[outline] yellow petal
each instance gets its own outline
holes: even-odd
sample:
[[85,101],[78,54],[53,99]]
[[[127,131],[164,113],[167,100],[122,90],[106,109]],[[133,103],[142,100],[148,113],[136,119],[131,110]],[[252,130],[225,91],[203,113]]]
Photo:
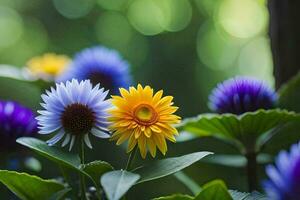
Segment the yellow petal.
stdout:
[[147,140],[147,144],[149,148],[150,153],[153,158],[156,156],[156,145],[153,139],[152,138],[148,138]]
[[148,138],[150,138],[152,134],[152,132],[150,128],[148,127],[147,127],[144,132],[145,136]]
[[147,153],[146,142],[146,140],[144,136],[140,136],[142,137],[139,137],[138,142],[138,146],[140,150],[140,155],[141,153],[142,158],[145,158]]
[[129,139],[128,144],[128,148],[127,153],[128,153],[133,150],[137,143],[137,141],[134,136],[133,134],[132,134]]

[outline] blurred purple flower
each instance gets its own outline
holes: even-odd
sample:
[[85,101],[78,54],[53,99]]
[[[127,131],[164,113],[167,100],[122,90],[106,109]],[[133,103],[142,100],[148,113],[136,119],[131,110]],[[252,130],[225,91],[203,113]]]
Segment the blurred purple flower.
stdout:
[[2,151],[7,150],[16,146],[16,139],[20,137],[27,136],[34,136],[37,132],[37,122],[35,118],[35,114],[29,109],[15,102],[11,101],[0,101],[0,150]]
[[275,166],[270,165],[266,167],[266,172],[270,180],[264,182],[263,186],[270,200],[299,200],[300,196],[300,143],[291,146],[290,152],[285,151],[281,151],[276,159]]
[[264,82],[250,77],[236,77],[225,81],[217,86],[212,92],[209,98],[209,107],[214,111],[221,114],[224,113],[242,114],[246,112],[255,111],[259,109],[271,109],[275,106],[277,99],[277,95],[275,91],[266,85],[265,86]]
[[118,94],[121,87],[128,88],[131,83],[131,77],[129,71],[129,65],[127,61],[122,58],[120,54],[116,51],[102,46],[94,46],[96,47],[87,48],[76,54],[72,62],[67,70],[59,77],[58,76],[57,82],[62,82],[71,81],[73,78],[79,81],[89,79],[94,86],[100,83],[101,87],[103,87],[107,90],[109,90],[111,94]]

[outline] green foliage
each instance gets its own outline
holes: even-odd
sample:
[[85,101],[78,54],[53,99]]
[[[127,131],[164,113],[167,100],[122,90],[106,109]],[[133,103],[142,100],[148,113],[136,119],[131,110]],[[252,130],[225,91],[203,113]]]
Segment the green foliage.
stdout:
[[216,180],[211,182],[210,182],[203,186],[203,188],[199,194],[194,197],[189,196],[187,195],[177,194],[165,197],[161,197],[153,199],[155,200],[233,200],[230,194],[227,189],[226,185],[221,181],[220,180]]
[[33,82],[17,79],[6,77],[1,77],[0,75],[0,86],[1,84],[0,91],[0,99],[11,100],[17,101],[18,102],[33,109],[37,109],[39,107],[40,99],[40,95],[41,93],[39,87],[36,87]]
[[287,111],[288,110],[273,109],[275,110],[260,110],[253,112],[248,112],[241,115],[227,114],[202,114],[195,118],[191,118],[185,119],[179,127],[180,130],[189,132],[200,137],[208,136],[212,136],[220,138],[229,141],[233,142],[243,151],[246,149],[254,150],[256,144],[258,139],[271,130],[279,126],[289,122],[295,120],[300,117],[296,113]]
[[18,143],[27,147],[31,149],[39,154],[56,163],[63,166],[74,169],[78,171],[82,172],[82,170],[80,170],[80,159],[78,155],[63,151],[61,149],[47,145],[45,142],[35,138],[25,137],[23,137],[18,139],[17,140]]
[[186,186],[194,195],[198,194],[201,190],[200,186],[191,178],[184,173],[185,172],[180,171],[174,174],[174,175],[177,179],[178,180]]
[[[246,167],[247,163],[247,159],[244,156],[240,155],[231,155],[219,154],[215,154],[213,155],[208,157],[201,160],[201,162],[216,164],[229,167],[234,167],[241,168]],[[260,153],[262,154],[258,154],[257,159],[257,163],[263,165],[271,163],[273,160],[272,156],[268,154],[264,154]]]
[[300,92],[299,94],[300,86],[300,71],[299,73],[284,85],[279,89],[279,106],[282,108],[295,111],[298,112],[300,112],[300,103],[299,105],[300,99]]
[[221,181],[219,180],[215,180],[203,186],[203,190],[196,196],[194,200],[232,200],[232,198],[227,190],[227,188],[225,184]]
[[64,200],[64,198],[71,190],[71,188],[66,188],[64,189],[59,191],[52,195],[49,199],[50,200]]
[[141,177],[138,183],[141,183],[161,178],[170,175],[179,171],[189,166],[203,158],[213,153],[209,152],[197,152],[177,157],[169,158],[156,161],[150,164],[140,167],[136,168],[138,169],[133,170],[133,172],[140,175]]
[[63,190],[64,186],[60,183],[57,182],[53,180],[45,180],[38,177],[23,173],[13,172],[15,171],[0,170],[0,181],[14,193],[21,199],[24,200],[36,200],[47,199],[53,195],[57,192]]
[[81,166],[81,169],[87,173],[94,181],[99,187],[99,181],[102,175],[105,174],[105,173],[113,170],[113,168],[109,163],[102,161],[94,161],[87,164]]
[[105,193],[109,200],[119,200],[135,183],[139,180],[140,176],[137,174],[133,173],[123,170],[118,170],[116,171],[112,171],[104,174],[101,178],[101,184],[104,189]]
[[163,197],[161,197],[153,199],[154,200],[194,200],[194,197],[192,197],[188,195],[178,194],[174,194],[174,195]]

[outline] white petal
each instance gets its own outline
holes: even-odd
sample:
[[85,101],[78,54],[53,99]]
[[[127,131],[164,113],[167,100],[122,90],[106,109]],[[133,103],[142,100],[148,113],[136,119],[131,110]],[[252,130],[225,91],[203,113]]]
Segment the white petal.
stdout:
[[74,144],[75,140],[76,137],[73,135],[72,135],[70,144],[69,149],[70,152]]
[[66,136],[62,144],[62,147],[64,147],[70,142],[71,138],[70,134],[66,134]]
[[92,147],[88,134],[85,134],[84,139],[85,144],[91,149],[92,149]]
[[53,138],[49,139],[46,143],[51,146],[52,146],[62,139],[65,133],[63,130],[60,130]]
[[92,128],[91,131],[92,134],[97,137],[102,138],[110,138],[110,135],[107,133],[98,129],[94,128]]

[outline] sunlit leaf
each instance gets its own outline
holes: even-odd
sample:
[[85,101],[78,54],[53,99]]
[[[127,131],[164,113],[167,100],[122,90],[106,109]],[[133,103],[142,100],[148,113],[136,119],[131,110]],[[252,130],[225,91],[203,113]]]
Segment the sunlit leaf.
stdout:
[[297,119],[299,115],[293,112],[290,112],[286,110],[275,109],[273,110],[260,110],[253,112],[248,112],[241,115],[227,114],[204,114],[197,116],[199,117],[185,119],[182,124],[178,128],[182,131],[186,131],[191,133],[200,137],[208,136],[212,136],[217,137],[222,139],[234,141],[239,144],[243,144],[245,147],[252,146],[256,144],[258,138],[269,131],[279,126]]
[[147,165],[138,168],[132,171],[138,174],[142,177],[141,178],[138,182],[139,183],[146,182],[152,180],[158,179],[172,174],[177,172],[189,166],[203,158],[213,153],[210,152],[197,152],[178,157],[168,158],[156,161]]
[[226,186],[223,182],[219,180],[215,180],[204,185],[201,192],[195,197],[195,200],[232,200],[232,198],[228,191]]

